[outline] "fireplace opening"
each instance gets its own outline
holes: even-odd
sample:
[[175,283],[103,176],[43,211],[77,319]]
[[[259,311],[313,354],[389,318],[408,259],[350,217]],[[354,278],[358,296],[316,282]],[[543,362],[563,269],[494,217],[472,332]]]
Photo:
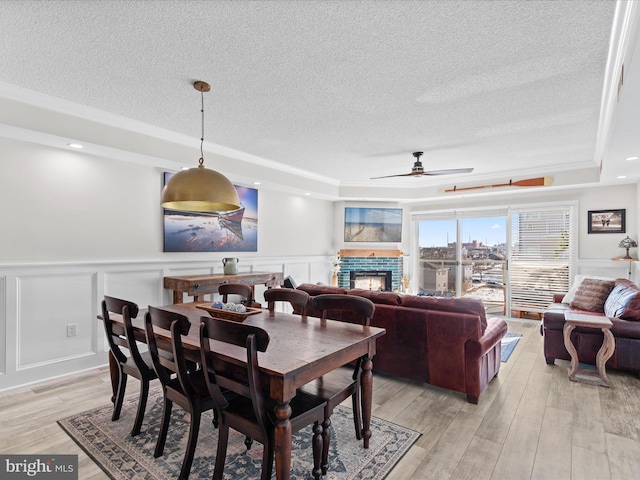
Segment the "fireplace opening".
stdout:
[[355,288],[378,291],[392,291],[392,270],[352,270],[350,273],[350,288]]

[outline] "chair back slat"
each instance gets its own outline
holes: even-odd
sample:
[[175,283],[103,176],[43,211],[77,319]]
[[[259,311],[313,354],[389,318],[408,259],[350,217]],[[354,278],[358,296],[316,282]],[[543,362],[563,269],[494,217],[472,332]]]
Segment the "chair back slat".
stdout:
[[369,325],[375,311],[375,304],[368,299],[354,295],[338,294],[323,294],[313,297],[313,305],[315,309],[322,311],[322,319],[328,318],[329,312],[340,312],[336,319],[342,321],[348,321],[352,323],[359,321],[365,326]]
[[222,297],[222,301],[227,304],[228,300],[228,295],[239,295],[244,299],[240,302],[248,307],[251,307],[253,300],[253,291],[251,285],[227,283],[229,284],[223,284],[218,287],[218,292]]
[[295,313],[306,316],[307,310],[307,306],[311,298],[309,294],[301,290],[297,290],[286,288],[269,288],[264,293],[264,297],[268,304],[269,313],[273,314],[275,310],[275,302],[280,301],[288,302],[292,307]]

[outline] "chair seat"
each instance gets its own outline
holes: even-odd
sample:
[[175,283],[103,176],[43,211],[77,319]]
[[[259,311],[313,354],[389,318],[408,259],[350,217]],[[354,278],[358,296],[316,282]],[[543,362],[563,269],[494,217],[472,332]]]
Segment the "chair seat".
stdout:
[[328,408],[332,410],[336,406],[352,396],[352,388],[348,387],[353,384],[353,389],[359,387],[353,378],[353,369],[346,367],[341,367],[301,387],[299,391],[312,396],[317,397],[328,403]]
[[[126,362],[122,364],[123,368],[124,368],[126,373],[135,377],[136,378],[140,378],[139,368],[137,367],[141,367],[135,363],[133,357],[127,357]],[[154,379],[157,378],[153,365],[151,357],[148,351],[140,352],[140,356],[147,368],[146,374]]]
[[[213,401],[208,391],[202,370],[198,370],[190,374],[189,376],[192,386],[201,400],[203,405],[203,410],[213,409]],[[187,397],[178,378],[173,378],[166,386],[168,395],[171,400],[177,403],[184,408],[189,404],[183,400]],[[177,393],[177,396],[170,393],[171,390]]]

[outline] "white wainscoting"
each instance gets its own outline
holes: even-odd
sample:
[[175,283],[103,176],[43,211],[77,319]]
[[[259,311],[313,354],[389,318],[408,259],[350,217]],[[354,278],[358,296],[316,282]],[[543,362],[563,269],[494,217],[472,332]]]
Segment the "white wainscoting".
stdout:
[[[174,261],[170,262],[130,261],[63,264],[22,264],[0,265],[0,332],[4,332],[0,345],[0,391],[11,388],[104,365],[108,363],[108,347],[102,323],[97,317],[100,313],[100,304],[104,295],[126,298],[137,303],[143,315],[149,305],[163,305],[172,303],[172,293],[163,287],[163,276],[223,273],[221,260],[207,261]],[[326,282],[330,277],[328,256],[311,256],[290,258],[239,258],[239,272],[266,271],[283,271],[285,276],[290,275],[298,284],[308,282]],[[256,301],[263,303],[264,287],[257,286]],[[68,325],[75,325],[76,336],[67,336]]]

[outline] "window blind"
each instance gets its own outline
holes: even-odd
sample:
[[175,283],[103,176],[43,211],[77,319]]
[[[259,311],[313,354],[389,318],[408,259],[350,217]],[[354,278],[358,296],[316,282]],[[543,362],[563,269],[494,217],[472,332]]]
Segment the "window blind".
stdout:
[[512,229],[509,268],[509,276],[511,309],[534,312],[543,312],[552,300],[553,293],[568,291],[570,279],[573,275],[575,232],[574,206],[570,205],[513,210],[511,219]]

